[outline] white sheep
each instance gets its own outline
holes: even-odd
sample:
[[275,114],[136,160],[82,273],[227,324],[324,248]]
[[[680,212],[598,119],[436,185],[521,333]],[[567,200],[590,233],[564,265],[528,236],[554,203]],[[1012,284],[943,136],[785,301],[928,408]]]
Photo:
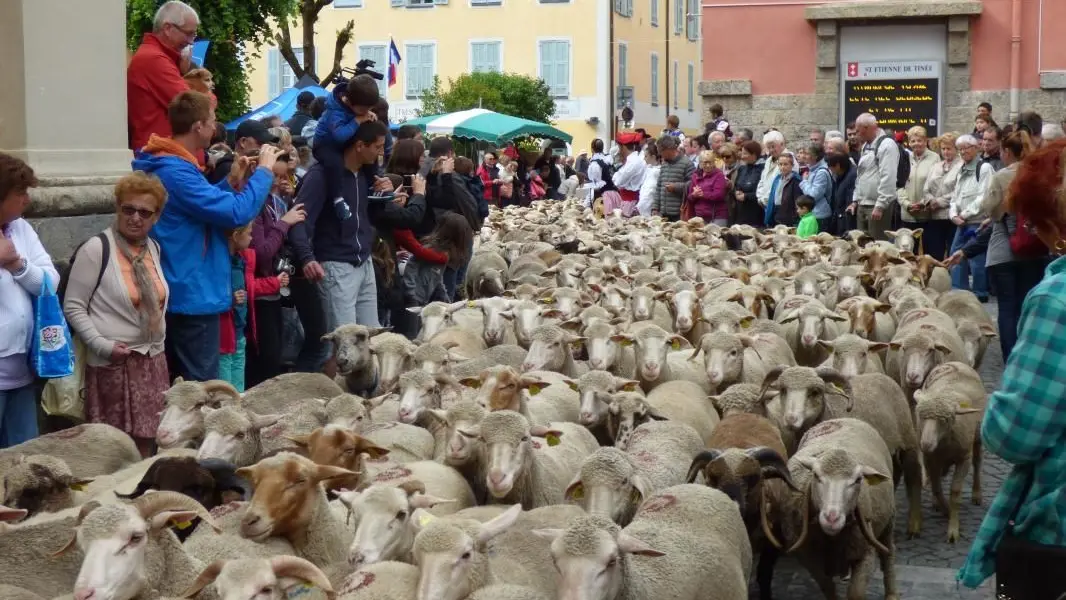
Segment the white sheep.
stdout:
[[874,342],[849,333],[838,336],[835,340],[819,340],[819,345],[829,353],[829,357],[818,367],[834,369],[842,375],[849,378],[863,373],[884,373],[882,362],[877,353],[888,349],[888,343]]
[[19,455],[43,454],[59,458],[66,463],[75,477],[86,479],[109,474],[140,461],[142,456],[132,438],[124,432],[110,425],[99,423],[86,423],[67,429],[43,435],[4,449],[0,451],[0,463],[14,459]]
[[635,380],[622,378],[605,371],[590,371],[576,380],[567,380],[567,385],[573,390],[579,393],[580,403],[580,412],[578,422],[589,429],[602,445],[610,445],[614,442],[610,438],[606,429],[607,413],[611,398],[614,393],[622,391],[636,391],[639,387],[639,382]]
[[612,397],[608,412],[607,428],[615,446],[623,449],[627,447],[629,437],[640,425],[651,420],[668,420],[686,424],[693,428],[704,443],[710,439],[719,420],[718,414],[707,400],[701,388],[689,381],[674,381],[665,383],[657,387],[645,397],[641,394],[632,392],[617,393]]
[[965,348],[957,333],[956,326],[950,316],[936,309],[920,308],[909,311],[900,319],[896,334],[890,344],[891,350],[886,360],[885,372],[899,383],[909,397],[914,391],[922,386],[928,373],[936,366],[944,362],[957,361],[966,362]]
[[797,363],[792,351],[785,339],[773,334],[759,333],[750,335],[735,333],[712,332],[704,335],[688,359],[694,362],[700,353],[704,353],[704,365],[713,393],[738,382],[743,383],[761,384],[768,370],[778,365],[793,366]]
[[998,336],[998,331],[992,319],[979,299],[969,290],[951,290],[941,295],[936,302],[937,308],[947,314],[953,319],[964,348],[967,364],[978,369],[983,361],[984,355],[991,338]]
[[570,347],[584,341],[584,337],[575,335],[558,326],[552,325],[541,325],[533,331],[530,347],[522,366],[522,371],[554,371],[575,379],[588,370],[586,365],[581,364],[574,360]]
[[838,322],[847,322],[848,318],[828,310],[818,299],[808,296],[796,295],[787,299],[780,305],[775,313],[775,321],[785,327],[785,338],[795,355],[797,364],[812,367],[823,363],[827,357],[827,353],[817,342],[821,340],[833,340],[839,333]]
[[490,251],[479,251],[472,256],[468,265],[464,284],[466,291],[466,297],[471,300],[502,295],[508,267],[507,262],[498,253]]
[[241,559],[216,561],[205,568],[190,587],[181,594],[185,598],[192,597],[212,584],[222,600],[242,600],[248,598],[259,600],[283,600],[288,597],[306,592],[306,586],[316,587],[332,598],[335,594],[326,575],[317,567],[308,561],[294,556],[280,556],[269,559]]
[[635,333],[619,333],[612,339],[624,346],[634,345],[637,369],[636,375],[643,389],[649,392],[657,386],[667,381],[684,380],[698,384],[706,394],[710,392],[711,387],[705,370],[689,362],[690,353],[679,350],[691,346],[685,338],[677,334],[672,334],[656,326],[652,325],[644,327]]

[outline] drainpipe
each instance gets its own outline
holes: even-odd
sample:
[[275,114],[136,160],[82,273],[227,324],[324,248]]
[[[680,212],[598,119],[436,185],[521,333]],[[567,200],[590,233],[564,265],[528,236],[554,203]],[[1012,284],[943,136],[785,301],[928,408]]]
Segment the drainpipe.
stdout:
[[1016,118],[1020,111],[1020,83],[1021,61],[1022,21],[1022,0],[1011,0],[1011,41],[1009,82],[1010,88],[1009,103],[1010,119]]
[[[667,16],[667,20],[664,55],[665,55],[664,62],[665,67],[664,71],[665,75],[663,79],[665,90],[665,112],[663,122],[670,114],[670,104],[671,98],[670,94],[672,89],[670,76],[671,76],[670,44],[669,29],[669,17]],[[667,14],[668,16],[670,12],[670,2],[667,0],[665,4]],[[683,2],[686,0],[674,0],[674,2]]]
[[616,81],[615,65],[616,61],[615,57],[616,47],[614,23],[615,23],[615,14],[613,3],[608,3],[607,9],[609,17],[608,38],[608,70],[609,76],[608,105],[610,109],[608,117],[610,122],[609,131],[609,139],[605,141],[605,150],[610,147],[611,140],[615,140],[618,127],[618,111]]

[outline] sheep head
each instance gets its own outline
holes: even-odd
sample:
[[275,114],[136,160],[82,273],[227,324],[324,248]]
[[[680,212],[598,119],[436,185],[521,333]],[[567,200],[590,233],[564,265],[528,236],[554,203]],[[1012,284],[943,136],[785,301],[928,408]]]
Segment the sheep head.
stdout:
[[411,364],[410,358],[417,347],[402,335],[389,332],[384,332],[370,338],[369,347],[371,355],[377,358],[378,370],[378,393],[392,391],[397,384],[401,374],[409,369]]
[[615,447],[624,450],[628,445],[630,439],[637,427],[651,420],[665,420],[667,419],[648,403],[646,398],[640,393],[634,392],[622,392],[614,394],[608,408],[607,427],[609,436],[613,439]]
[[566,500],[580,505],[588,514],[606,517],[622,525],[628,524],[640,504],[651,492],[650,486],[637,471],[630,457],[617,448],[606,447],[599,449],[585,459],[579,471],[566,489],[565,496]]
[[156,434],[156,440],[161,449],[167,449],[192,445],[204,435],[204,419],[201,411],[202,407],[219,408],[226,399],[239,404],[241,394],[226,381],[214,380],[206,382],[187,382],[178,376],[173,386],[164,393],[165,406]]
[[584,374],[577,380],[568,380],[567,384],[573,390],[579,392],[580,404],[579,422],[586,427],[591,427],[604,423],[613,394],[622,391],[634,392],[639,388],[639,381],[622,378],[605,371],[592,370]]
[[574,334],[554,325],[541,325],[532,332],[531,343],[526,357],[523,362],[522,371],[540,370],[561,372],[568,361],[572,359],[570,355],[570,347],[584,342],[586,338]]
[[767,447],[755,447],[744,449],[735,448],[719,449],[709,449],[699,453],[692,461],[687,476],[687,483],[694,483],[699,474],[703,474],[707,486],[720,490],[736,502],[742,515],[747,516],[753,508],[757,511],[760,485],[764,479],[782,479],[789,488],[796,489],[791,479],[785,459],[774,449]]
[[74,477],[68,465],[62,459],[48,455],[20,455],[3,476],[3,504],[13,509],[25,509],[31,516],[40,512],[57,512],[75,505],[74,492],[81,489],[93,480]]
[[284,415],[258,415],[237,407],[225,407],[218,409],[203,407],[205,434],[204,440],[198,451],[197,458],[202,460],[210,458],[224,460],[239,466],[245,466],[254,462],[261,452],[261,430],[278,422]]
[[333,342],[333,352],[339,374],[345,376],[352,373],[366,371],[372,368],[372,356],[370,342],[370,338],[386,330],[382,328],[370,328],[362,325],[351,324],[340,326],[335,330],[322,336],[322,341]]
[[885,351],[888,347],[887,343],[871,342],[853,334],[844,334],[831,341],[819,340],[818,344],[829,353],[829,363],[832,368],[846,378],[851,378],[865,372],[866,365],[870,354]]
[[490,494],[496,498],[504,498],[512,492],[518,481],[529,474],[533,459],[532,436],[547,438],[550,445],[554,439],[556,445],[563,432],[540,426],[531,426],[527,418],[517,412],[504,410],[491,412],[481,421],[480,438],[485,445],[485,453],[488,457],[486,472],[486,485]]
[[339,498],[358,518],[358,524],[348,557],[350,567],[357,569],[383,561],[404,561],[410,551],[415,531],[411,518],[416,509],[430,509],[438,505],[455,501],[425,494],[425,485],[418,481],[408,481],[398,486],[373,485],[360,492],[344,490],[339,493]]
[[770,386],[776,383],[778,388],[782,414],[781,421],[793,432],[806,430],[809,426],[822,419],[825,412],[825,394],[834,393],[842,395],[848,399],[847,411],[852,409],[852,402],[849,381],[834,370],[825,368],[814,369],[807,367],[777,367],[766,374],[760,395],[764,397]]
[[334,425],[316,428],[310,435],[288,437],[296,444],[307,449],[309,458],[317,464],[335,466],[359,473],[363,466],[364,454],[373,459],[383,458],[390,452],[346,428]]
[[300,586],[309,585],[321,589],[330,600],[336,597],[328,578],[319,568],[309,561],[295,556],[277,556],[270,559],[251,559],[219,560],[207,566],[199,575],[191,587],[180,596],[186,598],[194,597],[202,590],[213,583],[220,600],[284,600]]

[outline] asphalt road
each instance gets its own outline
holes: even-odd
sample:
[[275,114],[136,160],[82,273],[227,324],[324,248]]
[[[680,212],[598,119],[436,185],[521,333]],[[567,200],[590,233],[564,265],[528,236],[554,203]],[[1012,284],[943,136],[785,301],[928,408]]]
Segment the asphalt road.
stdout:
[[[992,578],[976,591],[956,585],[955,576],[965,558],[986,510],[1009,471],[1009,465],[997,457],[985,452],[982,468],[983,507],[972,505],[970,496],[971,476],[964,483],[960,513],[960,529],[963,539],[953,545],[946,542],[947,518],[933,511],[930,491],[924,488],[922,497],[923,527],[921,537],[910,540],[906,539],[907,502],[902,481],[897,491],[897,516],[896,539],[897,582],[901,600],[991,600],[994,596]],[[810,575],[792,559],[782,559],[777,565],[773,585],[774,599],[779,600],[819,600],[822,596]],[[997,342],[992,341],[979,370],[989,393],[997,387],[1003,370],[1003,358]],[[871,600],[884,598],[881,570],[876,568],[871,575],[866,597]],[[838,597],[845,598],[847,583],[838,584]],[[753,580],[749,598],[758,599],[758,589]],[[997,309],[995,303],[989,303],[988,310],[994,317]],[[950,481],[950,477],[944,479],[945,496],[949,491]]]

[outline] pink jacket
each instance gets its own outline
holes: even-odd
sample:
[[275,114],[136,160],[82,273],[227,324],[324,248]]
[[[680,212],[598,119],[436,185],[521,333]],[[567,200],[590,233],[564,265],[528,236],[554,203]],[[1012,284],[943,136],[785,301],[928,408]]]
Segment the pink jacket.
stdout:
[[[712,172],[706,173],[701,169],[697,169],[692,176],[687,195],[688,200],[693,203],[694,214],[709,222],[715,219],[728,219],[728,212],[726,198],[728,183],[723,171],[716,167]],[[692,193],[698,186],[702,191],[702,197],[695,197]]]

